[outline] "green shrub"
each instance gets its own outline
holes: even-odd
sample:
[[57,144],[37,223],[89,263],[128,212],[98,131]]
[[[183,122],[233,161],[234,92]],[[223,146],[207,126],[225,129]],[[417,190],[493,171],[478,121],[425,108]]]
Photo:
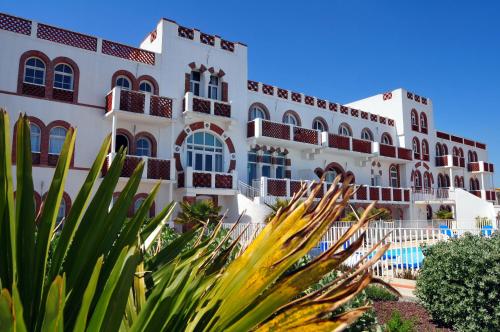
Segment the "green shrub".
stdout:
[[392,312],[391,317],[387,323],[385,325],[385,331],[390,332],[411,332],[416,331],[415,326],[415,324],[413,320],[403,318],[400,312],[396,310]]
[[500,331],[500,236],[496,235],[488,238],[468,234],[461,238],[439,243],[435,245],[424,249],[425,259],[416,284],[416,294],[433,318],[460,331]]
[[386,289],[382,287],[372,285],[374,286],[368,286],[365,290],[366,295],[369,300],[374,301],[397,301],[399,297]]
[[435,217],[438,219],[442,220],[446,220],[453,219],[453,214],[452,212],[445,209],[440,209],[435,213]]

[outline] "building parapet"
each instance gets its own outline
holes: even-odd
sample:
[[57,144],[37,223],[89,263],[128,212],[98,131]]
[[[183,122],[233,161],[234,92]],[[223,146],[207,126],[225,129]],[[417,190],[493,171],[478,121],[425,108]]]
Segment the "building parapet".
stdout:
[[485,144],[475,141],[457,136],[446,133],[441,131],[437,131],[436,133],[436,137],[441,139],[446,140],[457,143],[474,147],[481,149],[486,150],[486,144]]
[[35,22],[0,12],[0,29],[53,42],[94,52],[100,53],[150,65],[155,65],[156,53],[142,49],[129,46],[115,42],[101,39],[93,36],[83,34],[60,28],[40,23]]
[[339,112],[342,114],[369,121],[374,122],[393,127],[395,126],[395,121],[392,119],[356,109],[352,108],[336,103],[310,96],[262,83],[256,81],[248,80],[247,83],[247,90],[254,92],[261,93],[267,96],[273,97],[318,108],[326,111]]

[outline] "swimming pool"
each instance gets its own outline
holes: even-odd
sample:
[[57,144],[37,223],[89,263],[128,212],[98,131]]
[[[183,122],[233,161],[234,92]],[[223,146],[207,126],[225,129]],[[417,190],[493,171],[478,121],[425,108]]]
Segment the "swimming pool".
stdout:
[[400,268],[421,268],[424,257],[421,247],[406,247],[404,248],[395,248],[387,250],[382,257],[382,260],[391,260],[391,265]]

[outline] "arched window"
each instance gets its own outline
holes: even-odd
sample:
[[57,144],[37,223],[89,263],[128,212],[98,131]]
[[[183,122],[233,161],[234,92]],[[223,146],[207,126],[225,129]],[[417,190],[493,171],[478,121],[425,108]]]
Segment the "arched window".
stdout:
[[338,131],[339,135],[344,136],[352,136],[352,132],[348,124],[342,123],[339,127]]
[[59,205],[58,213],[56,219],[56,225],[58,225],[62,222],[66,215],[66,203],[64,197],[61,200],[60,207]]
[[448,155],[448,148],[446,144],[442,144],[442,147],[443,155]]
[[455,176],[454,181],[454,186],[460,188],[461,186],[460,178],[459,176]]
[[201,83],[201,73],[198,71],[192,71],[190,77],[190,92],[191,92],[196,96],[200,96],[200,91],[201,91],[200,87]]
[[473,154],[471,150],[469,150],[468,153],[468,161],[469,163],[474,162],[473,158]]
[[324,175],[325,179],[325,181],[330,183],[333,182],[338,175],[344,175],[344,172],[342,168],[338,165],[334,163],[333,164],[329,164],[325,169]]
[[430,189],[431,187],[431,180],[430,173],[426,172],[424,172],[423,181],[423,185],[425,189]]
[[295,115],[294,114],[290,112],[286,112],[283,117],[283,123],[288,124],[295,126],[299,125],[298,124],[298,121]]
[[327,131],[325,123],[320,119],[314,119],[312,126],[314,130],[319,130],[317,131],[323,132]]
[[140,197],[142,198],[137,198],[134,203],[133,210],[134,214],[137,213],[137,212],[143,203],[144,203],[145,199],[145,198]]
[[459,151],[457,147],[453,147],[452,153],[453,151],[453,156],[457,156],[458,158],[459,154]]
[[462,158],[464,158],[464,152],[462,148],[459,148],[458,151],[459,156]]
[[24,74],[24,82],[26,83],[40,85],[45,85],[45,73],[46,67],[44,62],[38,58],[33,57],[26,60]]
[[361,133],[361,139],[371,141],[375,140],[374,139],[373,135],[370,129],[366,128],[364,128]]
[[[121,147],[126,148],[129,150],[128,148],[130,146],[129,144],[129,140],[127,136],[122,134],[118,134],[116,135],[115,144],[115,150],[118,151]],[[129,152],[131,151],[127,151]]]
[[62,149],[63,144],[66,136],[67,130],[63,127],[54,127],[50,130],[49,135],[49,154],[59,155]]
[[187,137],[187,163],[188,167],[192,167],[196,170],[203,171],[211,171],[222,172],[223,166],[223,144],[218,138],[211,134],[206,132],[197,132]]
[[[423,139],[422,142],[422,154],[425,158],[426,155],[428,158],[429,152],[429,146],[427,140]],[[426,159],[428,159],[427,157]]]
[[477,152],[475,151],[474,150],[473,155],[474,161],[477,162],[478,160]]
[[445,174],[447,175],[444,175],[445,184],[446,188],[449,188],[451,183],[449,175]]
[[54,88],[72,91],[73,89],[73,69],[67,64],[62,63],[57,65],[56,64],[54,71]]
[[469,186],[471,191],[475,191],[479,190],[479,181],[477,179],[473,178],[471,178],[469,182],[470,182],[470,186]]
[[421,189],[422,187],[422,176],[420,172],[420,171],[417,170],[415,173],[414,181],[414,185],[416,189]]
[[426,114],[422,112],[421,114],[420,112],[420,124],[422,131],[426,132],[427,130],[427,118]]
[[131,82],[128,77],[122,76],[118,76],[117,80],[116,81],[116,86],[120,87],[124,90],[131,90],[131,86],[132,86]]
[[412,147],[413,145],[414,158],[416,159],[420,159],[420,146],[419,141],[417,137],[414,137],[413,140]]
[[36,125],[31,123],[30,126],[30,133],[31,147],[31,151],[34,153],[40,153],[41,137],[41,129]]
[[443,148],[441,144],[440,143],[436,143],[436,156],[441,156],[445,155],[443,153]]
[[390,168],[389,172],[390,176],[390,186],[395,188],[399,187],[399,174],[397,167],[394,165],[393,164]]
[[412,109],[411,114],[411,119],[412,129],[414,130],[418,130],[419,125],[418,122],[418,114],[416,110],[414,109]]
[[150,140],[144,137],[140,137],[136,142],[136,153],[134,153],[138,156],[144,156],[151,157],[151,153],[152,149],[151,148],[151,144]]
[[218,76],[212,75],[211,74],[208,86],[208,98],[216,100],[220,99],[219,98],[219,87],[220,81]]
[[142,81],[141,81],[139,85],[139,89],[141,92],[152,93],[153,93],[153,85],[148,81],[144,81],[146,80]]
[[381,139],[381,143],[387,145],[391,145],[393,144],[392,139],[392,137],[387,133],[383,133]]
[[257,118],[263,119],[267,119],[266,114],[266,113],[263,108],[257,105],[253,105],[250,109],[250,120],[253,120]]

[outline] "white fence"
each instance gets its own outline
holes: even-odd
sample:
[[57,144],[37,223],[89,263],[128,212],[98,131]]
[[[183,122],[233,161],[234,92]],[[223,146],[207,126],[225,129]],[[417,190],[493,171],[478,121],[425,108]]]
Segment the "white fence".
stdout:
[[[434,244],[439,241],[443,241],[464,235],[465,233],[480,234],[484,236],[490,236],[494,230],[477,229],[421,228],[381,227],[377,225],[370,225],[366,231],[366,238],[365,242],[344,264],[351,266],[364,259],[370,259],[374,253],[367,255],[372,247],[386,237],[383,243],[389,243],[390,247],[378,262],[373,266],[372,271],[374,275],[382,277],[403,277],[407,278],[408,274],[415,275],[422,266],[424,256],[422,250],[423,246]],[[325,251],[333,244],[346,232],[349,226],[334,226],[329,229],[318,245],[310,253],[311,256],[316,256]],[[266,224],[238,224],[233,233],[233,239],[242,234],[239,242],[245,249],[248,245],[263,228]],[[361,236],[363,231],[359,230],[342,246],[345,248]],[[224,224],[224,228],[231,228],[234,224]]]

